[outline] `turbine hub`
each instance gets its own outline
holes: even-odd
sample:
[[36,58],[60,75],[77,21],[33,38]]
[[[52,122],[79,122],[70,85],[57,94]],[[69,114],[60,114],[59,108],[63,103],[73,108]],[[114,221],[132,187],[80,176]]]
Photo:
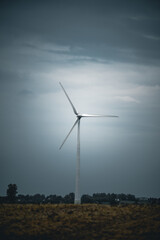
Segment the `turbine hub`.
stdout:
[[78,113],[77,116],[78,119],[81,119],[82,115],[83,114]]

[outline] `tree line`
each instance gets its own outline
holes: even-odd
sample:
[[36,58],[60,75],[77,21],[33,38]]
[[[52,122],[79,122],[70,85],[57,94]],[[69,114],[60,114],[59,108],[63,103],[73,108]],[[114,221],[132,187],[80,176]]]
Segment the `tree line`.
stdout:
[[[15,184],[9,184],[6,192],[6,196],[4,197],[0,197],[0,203],[17,203],[26,204],[30,203],[35,204],[48,204],[46,203],[57,204],[62,203],[69,204],[74,203],[74,193],[70,193],[66,195],[63,197],[59,195],[53,195],[45,196],[44,194],[26,195],[18,194],[17,185]],[[121,203],[119,202],[128,203],[136,203],[140,202],[140,199],[136,198],[133,194],[128,194],[120,193],[122,194],[106,193],[93,193],[95,194],[91,195],[86,194],[82,195],[81,200],[82,203],[89,203],[106,204],[115,205]],[[153,198],[149,198],[148,200],[147,198],[147,203],[156,203],[160,204],[160,197],[159,199]]]

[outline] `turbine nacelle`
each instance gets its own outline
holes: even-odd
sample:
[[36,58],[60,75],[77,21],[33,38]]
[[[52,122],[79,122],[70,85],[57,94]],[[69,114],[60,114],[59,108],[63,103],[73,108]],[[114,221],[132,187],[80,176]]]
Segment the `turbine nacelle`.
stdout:
[[75,115],[78,117],[76,118],[80,119],[84,116],[81,115],[84,115],[79,113]]

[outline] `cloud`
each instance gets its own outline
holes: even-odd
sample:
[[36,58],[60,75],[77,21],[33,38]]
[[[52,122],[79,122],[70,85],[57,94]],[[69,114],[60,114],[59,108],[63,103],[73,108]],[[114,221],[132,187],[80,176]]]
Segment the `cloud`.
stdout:
[[114,98],[122,101],[127,102],[139,103],[139,101],[132,97],[128,96],[117,96]]
[[18,94],[21,96],[29,96],[29,97],[33,95],[34,94],[33,91],[26,89],[21,90]]
[[160,41],[160,36],[150,35],[143,35],[145,39],[146,38],[154,41]]
[[68,46],[58,45],[54,43],[50,44],[52,43],[48,43],[40,42],[39,40],[37,41],[29,41],[23,44],[25,46],[32,49],[36,49],[40,51],[44,51],[54,53],[52,52],[62,53],[66,53],[70,52],[70,47]]

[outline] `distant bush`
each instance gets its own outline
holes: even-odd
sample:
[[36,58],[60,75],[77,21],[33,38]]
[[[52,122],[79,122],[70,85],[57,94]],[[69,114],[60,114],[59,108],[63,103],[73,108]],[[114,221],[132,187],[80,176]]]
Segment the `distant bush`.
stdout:
[[[5,197],[0,197],[0,203],[18,203],[25,204],[30,203],[39,204],[43,203],[44,204],[50,204],[48,203],[55,204],[63,203],[68,204],[73,204],[74,202],[74,193],[70,193],[64,196],[64,197],[57,195],[50,195],[45,197],[45,195],[43,194],[27,195],[29,194],[25,195],[19,194],[17,197],[17,185],[15,184],[9,184],[8,187],[7,192],[7,196]],[[103,204],[116,205],[122,202],[123,201],[125,201],[129,203],[133,202],[137,204],[160,204],[160,199],[152,198],[147,199],[143,200],[140,198],[136,198],[134,195],[121,193],[122,194],[106,193],[95,193],[92,195],[86,194],[82,195],[81,200],[82,203]]]

